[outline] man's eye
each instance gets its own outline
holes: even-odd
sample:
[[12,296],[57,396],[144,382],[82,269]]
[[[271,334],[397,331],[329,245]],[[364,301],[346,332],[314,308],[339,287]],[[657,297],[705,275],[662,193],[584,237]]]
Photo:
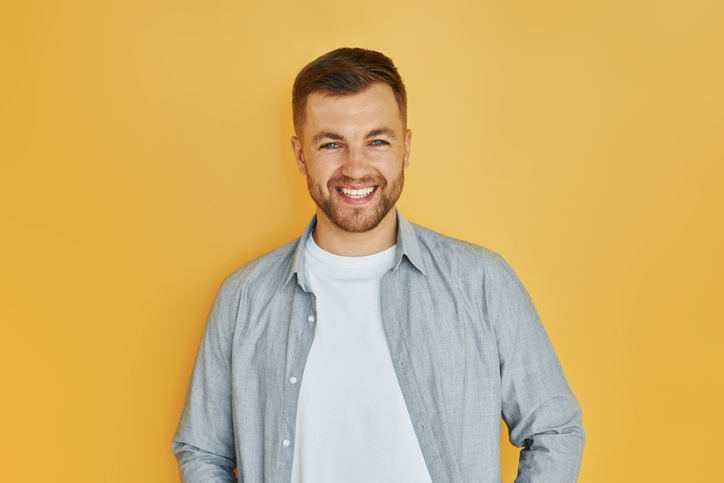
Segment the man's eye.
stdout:
[[375,140],[370,143],[373,145],[378,146],[389,145],[389,142],[382,140]]
[[338,143],[326,143],[328,144],[324,144],[319,148],[324,149],[334,149],[340,146],[339,145]]

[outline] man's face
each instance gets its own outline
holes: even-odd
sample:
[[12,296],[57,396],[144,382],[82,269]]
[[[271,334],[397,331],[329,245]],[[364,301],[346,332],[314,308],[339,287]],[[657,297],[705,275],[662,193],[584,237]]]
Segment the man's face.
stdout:
[[318,221],[325,217],[344,231],[359,233],[376,228],[395,205],[402,191],[404,180],[404,170],[408,165],[412,131],[404,129],[392,89],[384,83],[375,83],[362,93],[342,96],[330,96],[323,92],[314,92],[307,98],[306,119],[301,138],[293,137],[292,144],[300,172],[306,176],[310,194],[318,207]]

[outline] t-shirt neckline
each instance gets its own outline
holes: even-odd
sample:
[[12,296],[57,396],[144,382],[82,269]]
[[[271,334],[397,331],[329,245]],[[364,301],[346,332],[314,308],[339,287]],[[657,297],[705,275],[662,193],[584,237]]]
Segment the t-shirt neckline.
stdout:
[[396,253],[396,245],[377,253],[371,255],[356,257],[348,257],[333,254],[322,249],[315,242],[312,235],[310,235],[305,246],[306,252],[317,260],[328,265],[339,268],[361,268],[387,264],[395,259]]

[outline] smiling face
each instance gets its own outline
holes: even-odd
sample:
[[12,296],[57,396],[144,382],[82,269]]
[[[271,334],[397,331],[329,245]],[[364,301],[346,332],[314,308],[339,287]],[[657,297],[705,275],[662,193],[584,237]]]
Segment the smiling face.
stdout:
[[329,223],[346,232],[355,233],[367,232],[379,226],[386,217],[394,216],[392,209],[400,196],[404,183],[404,169],[408,167],[411,139],[411,131],[404,128],[392,89],[385,83],[375,83],[360,94],[330,96],[323,92],[314,92],[307,98],[306,119],[300,138],[292,137],[292,145],[300,172],[306,176],[310,194],[317,205],[318,226]]

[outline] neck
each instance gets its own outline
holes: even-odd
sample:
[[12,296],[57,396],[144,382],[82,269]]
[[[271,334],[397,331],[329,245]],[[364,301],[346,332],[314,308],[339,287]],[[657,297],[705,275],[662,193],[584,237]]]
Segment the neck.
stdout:
[[335,225],[319,209],[317,215],[317,224],[312,234],[315,242],[319,247],[328,252],[340,256],[355,257],[371,255],[389,248],[396,244],[397,238],[397,220],[396,211],[394,206],[378,226],[368,232],[358,233],[351,233],[343,230]]

